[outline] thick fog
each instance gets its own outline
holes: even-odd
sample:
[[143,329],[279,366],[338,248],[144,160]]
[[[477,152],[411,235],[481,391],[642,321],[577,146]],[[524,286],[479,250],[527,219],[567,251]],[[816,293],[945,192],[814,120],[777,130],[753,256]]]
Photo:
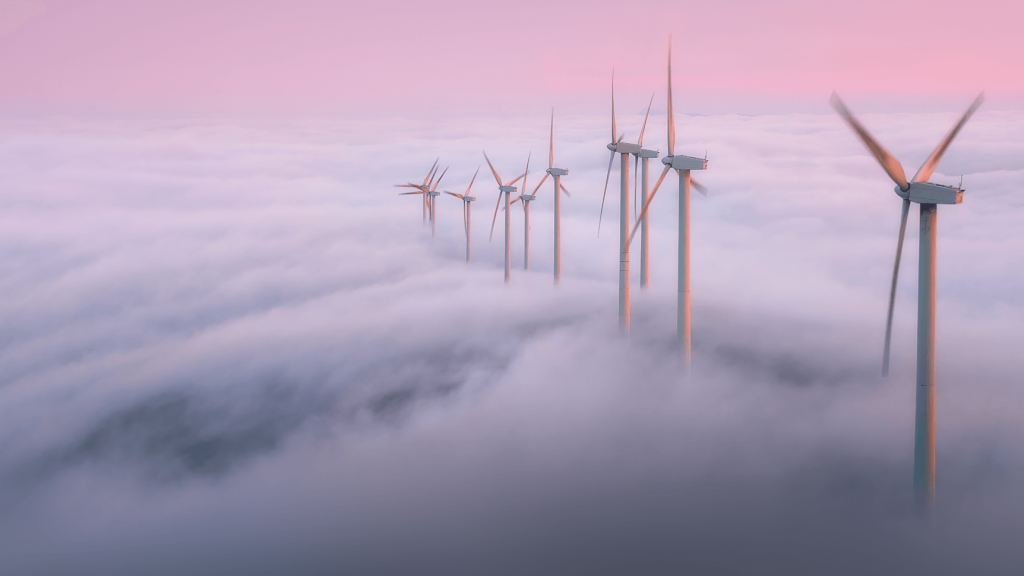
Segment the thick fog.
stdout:
[[[512,206],[512,283],[502,282],[502,214],[488,243],[497,190],[480,150],[507,180],[522,172],[531,150],[531,191],[546,167],[548,116],[543,109],[534,116],[422,122],[403,120],[161,121],[7,120],[0,130],[0,573],[13,575],[328,574],[1019,574],[1024,559],[1019,540],[1024,527],[1024,394],[1019,377],[1024,370],[1024,114],[981,110],[952,145],[932,181],[964,185],[964,204],[940,207],[938,225],[937,506],[931,521],[913,514],[912,476],[918,219],[911,213],[897,300],[891,377],[879,377],[886,304],[901,208],[892,183],[836,115],[678,117],[677,153],[709,157],[709,171],[695,175],[711,192],[692,200],[693,375],[683,379],[675,355],[677,177],[669,174],[652,205],[651,288],[639,289],[639,247],[633,249],[633,327],[629,339],[617,332],[618,161],[613,171],[600,237],[597,233],[609,134],[606,117],[555,116],[555,164],[570,169],[563,198],[563,282],[552,285],[551,180],[544,183],[531,210],[531,271],[522,271],[523,213]],[[957,118],[953,110],[942,114],[863,115],[863,121],[912,174]],[[420,201],[392,185],[422,179],[437,156],[448,170],[439,188],[463,193],[477,165],[483,166],[473,188],[473,263],[466,264],[460,201],[439,197],[436,238],[423,226]],[[621,95],[619,128],[634,142],[643,116],[621,110],[643,111],[645,96]],[[666,151],[663,114],[651,116],[644,144]]]

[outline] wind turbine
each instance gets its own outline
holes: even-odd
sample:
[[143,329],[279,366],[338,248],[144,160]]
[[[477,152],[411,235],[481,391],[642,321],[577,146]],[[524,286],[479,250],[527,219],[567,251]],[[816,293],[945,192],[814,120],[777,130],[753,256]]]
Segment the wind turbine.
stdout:
[[433,167],[423,185],[408,183],[409,184],[396,185],[396,187],[410,187],[418,189],[414,192],[399,193],[401,195],[422,195],[424,202],[424,223],[426,223],[426,217],[429,211],[432,236],[436,236],[436,204],[435,199],[440,193],[435,190],[448,169],[447,166],[435,182],[431,175],[435,172]]
[[[637,168],[641,168],[642,175],[641,180],[641,206],[647,203],[649,181],[648,172],[648,165],[649,159],[658,157],[659,151],[642,149],[644,133],[651,106],[653,102],[654,94],[652,95],[637,144],[641,147],[640,153],[634,154],[636,160]],[[649,282],[649,249],[648,220],[646,211],[637,219],[641,226],[641,248],[640,279],[641,289],[647,289]],[[627,241],[627,251],[631,241]],[[634,200],[635,194],[636,183],[634,189]]]
[[[420,192],[414,192],[402,194],[400,195],[417,194],[424,194],[429,190],[424,190],[424,188],[428,188],[432,183],[432,178],[438,165],[439,159],[438,157],[433,165],[424,179],[422,185],[415,184],[411,183],[395,185],[395,187],[408,187],[420,189]],[[427,225],[428,205],[427,197],[425,194],[422,198],[423,216],[423,224]]]
[[980,94],[950,131],[925,161],[912,179],[907,181],[902,165],[872,137],[834,92],[829,102],[859,137],[896,185],[895,192],[903,200],[900,226],[890,294],[883,358],[883,376],[888,374],[894,300],[903,241],[911,201],[920,203],[920,228],[916,392],[914,459],[914,485],[919,507],[924,511],[930,511],[934,504],[935,492],[935,353],[937,214],[937,204],[962,204],[963,190],[959,187],[947,186],[928,182],[942,156],[963,126],[984,101],[984,93]]
[[506,283],[510,281],[511,260],[510,257],[510,211],[508,210],[510,203],[510,194],[516,192],[516,187],[512,185],[526,175],[524,174],[504,184],[484,151],[483,154],[498,185],[499,191],[498,201],[496,204],[489,240],[493,238],[493,231],[496,220],[497,213],[503,196],[505,201],[505,259],[504,263],[505,281]]
[[468,196],[479,170],[479,166],[467,188],[465,195],[446,191],[444,192],[463,201],[464,227],[466,235],[466,261],[471,263],[471,202],[475,201],[476,197]]
[[437,188],[441,180],[448,170],[447,166],[430,189],[431,190],[425,192],[425,197],[428,198],[432,237],[436,236],[436,197],[440,195]]
[[[689,222],[690,190],[691,184],[703,194],[707,195],[707,189],[692,179],[689,173],[693,170],[705,170],[707,166],[707,159],[674,154],[675,133],[673,107],[671,72],[671,37],[670,37],[668,57],[667,120],[668,155],[661,160],[665,167],[643,208],[638,223],[645,219],[648,208],[662,182],[671,168],[677,171],[679,184],[678,276],[677,319],[677,333],[681,362],[684,370],[689,371],[691,362],[690,252],[690,231]],[[635,225],[630,240],[637,229]]]
[[[524,218],[524,270],[529,270],[529,233],[530,229],[529,218],[529,203],[535,199],[536,195],[536,188],[533,194],[521,194],[515,199],[511,201],[510,205],[521,200],[523,202]],[[529,160],[529,154],[523,178],[523,182],[522,186],[524,191],[527,189],[526,178],[528,174]],[[542,179],[537,188],[543,183]]]
[[620,260],[619,277],[619,328],[625,334],[629,333],[630,323],[629,253],[628,249],[629,209],[628,185],[629,173],[629,155],[634,154],[639,155],[643,149],[639,144],[623,142],[624,133],[616,138],[616,125],[614,109],[614,70],[612,80],[612,103],[611,116],[612,142],[607,145],[611,153],[599,217],[598,235],[600,231],[601,219],[611,170],[616,152],[620,155],[620,247],[619,256]]
[[553,110],[552,108],[549,154],[549,167],[546,171],[546,173],[533,192],[533,196],[535,196],[540,187],[550,174],[553,178],[554,186],[554,280],[556,284],[560,282],[561,268],[560,235],[560,191],[571,197],[571,195],[568,191],[560,182],[560,177],[568,174],[568,169],[554,168],[553,159]]

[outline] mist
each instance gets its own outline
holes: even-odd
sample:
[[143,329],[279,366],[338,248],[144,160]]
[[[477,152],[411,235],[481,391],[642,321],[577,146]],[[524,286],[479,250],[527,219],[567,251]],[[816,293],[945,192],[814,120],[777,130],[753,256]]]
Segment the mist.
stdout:
[[[672,174],[652,204],[651,289],[640,290],[634,249],[632,334],[626,339],[616,330],[618,192],[613,173],[600,236],[596,233],[608,158],[606,117],[555,115],[555,164],[569,168],[562,206],[563,282],[551,282],[551,182],[545,182],[532,206],[531,271],[522,271],[523,212],[512,211],[512,282],[503,284],[502,217],[487,241],[498,191],[480,152],[485,149],[504,179],[521,173],[532,150],[530,190],[538,183],[547,146],[548,110],[533,116],[437,122],[401,120],[5,120],[0,131],[0,288],[0,572],[17,575],[146,574],[902,574],[906,572],[1016,574],[1024,560],[1017,541],[1024,525],[1020,327],[1024,318],[1023,114],[981,110],[962,131],[932,180],[965,187],[964,204],[940,207],[938,227],[937,508],[929,522],[913,514],[912,473],[916,311],[917,217],[910,218],[896,306],[892,375],[879,377],[886,305],[901,203],[883,172],[835,115],[679,116],[676,152],[709,158],[709,171],[697,176],[711,193],[693,198],[693,375],[683,378],[675,353],[676,198]],[[912,171],[957,118],[948,114],[864,114],[864,123]],[[466,264],[460,201],[440,196],[436,238],[421,223],[421,204],[392,185],[421,180],[437,156],[450,169],[439,188],[463,193],[475,169],[473,263]],[[643,115],[624,114],[618,124],[635,141]],[[664,115],[650,119],[647,143],[663,141]],[[624,90],[621,107],[642,112],[645,96]]]

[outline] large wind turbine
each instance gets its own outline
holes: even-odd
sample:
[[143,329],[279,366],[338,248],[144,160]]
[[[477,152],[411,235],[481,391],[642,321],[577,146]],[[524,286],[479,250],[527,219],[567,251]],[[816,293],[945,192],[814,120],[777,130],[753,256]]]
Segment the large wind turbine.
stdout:
[[555,168],[553,164],[553,110],[552,108],[549,154],[549,167],[546,171],[545,175],[538,184],[534,191],[532,196],[535,196],[540,187],[550,174],[554,181],[554,280],[556,284],[560,281],[561,268],[560,235],[560,198],[559,191],[571,196],[567,189],[560,182],[560,177],[568,174],[568,169]]
[[510,194],[516,192],[516,187],[512,185],[526,174],[520,176],[503,184],[500,177],[484,151],[484,156],[498,185],[499,191],[498,201],[496,204],[489,240],[493,238],[493,231],[499,206],[501,205],[502,196],[504,197],[505,217],[505,257],[504,262],[505,282],[510,282],[511,261],[510,256],[510,213],[509,209],[510,201]]
[[464,195],[447,191],[444,192],[463,201],[464,225],[466,236],[466,259],[467,263],[471,261],[471,202],[475,201],[476,197],[468,196],[477,175],[479,171],[478,167]]
[[923,164],[911,181],[907,180],[902,165],[874,139],[846,107],[837,94],[833,93],[830,103],[864,143],[885,171],[896,184],[895,193],[903,199],[900,226],[890,294],[883,358],[883,376],[888,374],[893,311],[898,271],[910,202],[920,203],[920,230],[915,433],[914,454],[914,484],[919,506],[929,511],[935,502],[935,337],[937,204],[961,204],[963,189],[928,182],[941,158],[958,132],[985,100],[981,93]]
[[[671,71],[671,39],[670,37],[668,57],[667,122],[667,133],[668,155],[661,160],[665,167],[650,195],[644,205],[638,224],[645,218],[649,206],[662,182],[671,168],[677,171],[679,184],[678,274],[677,325],[678,342],[681,361],[684,370],[689,371],[691,360],[690,251],[690,231],[689,222],[690,190],[691,184],[703,194],[707,194],[707,189],[692,179],[689,173],[693,170],[703,170],[707,168],[707,159],[674,154],[675,133],[673,107]],[[630,240],[637,229],[635,225]]]
[[607,146],[611,153],[599,217],[598,235],[600,231],[601,219],[611,170],[616,152],[620,155],[620,245],[619,258],[620,262],[619,275],[619,327],[623,333],[628,334],[630,327],[630,299],[628,233],[630,220],[629,215],[629,158],[631,154],[639,155],[643,150],[639,144],[623,142],[624,134],[620,135],[616,138],[616,125],[614,107],[614,70],[612,80],[612,97],[611,118],[612,140]]

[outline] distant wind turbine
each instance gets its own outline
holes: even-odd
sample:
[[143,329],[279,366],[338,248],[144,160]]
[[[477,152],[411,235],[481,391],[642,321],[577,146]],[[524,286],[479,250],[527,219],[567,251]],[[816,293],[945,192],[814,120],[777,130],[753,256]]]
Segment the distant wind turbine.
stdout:
[[428,198],[429,206],[429,211],[432,237],[436,235],[436,198],[441,194],[437,190],[438,185],[448,170],[447,166],[437,180],[430,189],[431,190],[425,192],[425,197]]
[[421,191],[403,194],[403,195],[412,194],[423,194],[422,198],[423,218],[423,224],[426,225],[428,216],[428,197],[425,193],[429,192],[429,188],[432,184],[432,178],[438,165],[439,157],[428,172],[421,185],[411,183],[395,185],[395,187],[403,187],[416,188]]
[[554,279],[556,284],[560,282],[561,270],[560,229],[560,198],[559,191],[571,196],[567,189],[560,182],[560,177],[568,174],[568,169],[555,168],[553,162],[553,114],[554,110],[552,108],[549,153],[549,167],[546,171],[546,173],[533,192],[533,196],[535,196],[540,187],[546,180],[549,175],[553,177],[554,185]]
[[893,312],[898,273],[910,202],[920,203],[920,224],[915,431],[914,456],[914,485],[918,503],[923,511],[930,511],[934,504],[935,490],[935,355],[937,204],[962,204],[963,189],[957,187],[947,186],[928,182],[942,156],[963,126],[984,101],[984,93],[979,95],[959,120],[926,160],[912,179],[908,182],[900,162],[877,142],[851,112],[834,92],[829,102],[863,142],[885,171],[896,184],[895,193],[903,199],[900,225],[888,309],[882,371],[883,375],[888,375]]
[[470,191],[477,175],[479,171],[478,167],[464,195],[447,191],[444,192],[463,201],[464,226],[466,237],[466,261],[471,263],[471,202],[476,201],[475,197],[469,196]]
[[[530,227],[529,218],[529,203],[535,199],[536,188],[533,195],[522,194],[512,201],[510,205],[522,200],[524,213],[524,270],[529,270],[529,247],[530,249],[529,238]],[[527,189],[527,179],[529,164],[529,154],[526,169],[524,173],[522,187],[524,191]],[[542,178],[541,183],[544,183]]]
[[516,187],[512,185],[525,176],[525,174],[518,177],[503,184],[500,177],[487,156],[485,151],[483,154],[498,185],[499,191],[498,201],[495,210],[489,240],[493,238],[493,232],[499,207],[501,204],[502,196],[504,196],[505,219],[505,257],[504,262],[505,282],[510,282],[511,261],[510,256],[510,211],[508,210],[510,203],[510,194],[516,192]]
[[[690,228],[689,223],[690,189],[691,182],[702,194],[707,195],[707,188],[691,179],[690,170],[705,170],[707,166],[707,159],[674,154],[675,133],[673,107],[671,71],[671,38],[670,36],[668,58],[668,80],[667,97],[668,155],[661,160],[665,167],[654,188],[644,204],[638,224],[645,218],[649,206],[662,182],[670,169],[676,170],[679,178],[678,279],[677,322],[678,343],[682,367],[688,372],[691,364],[690,248]],[[637,229],[635,225],[630,240]]]
[[[654,95],[652,95],[637,144],[641,147],[640,153],[634,154],[638,167],[642,173],[641,182],[641,205],[646,204],[648,196],[649,177],[648,166],[649,159],[658,157],[659,151],[642,149],[645,130]],[[643,212],[638,218],[641,228],[641,246],[640,279],[641,289],[647,289],[649,282],[649,245],[648,222],[647,213]],[[634,200],[636,194],[634,185]],[[629,241],[627,241],[627,252],[629,245]]]

